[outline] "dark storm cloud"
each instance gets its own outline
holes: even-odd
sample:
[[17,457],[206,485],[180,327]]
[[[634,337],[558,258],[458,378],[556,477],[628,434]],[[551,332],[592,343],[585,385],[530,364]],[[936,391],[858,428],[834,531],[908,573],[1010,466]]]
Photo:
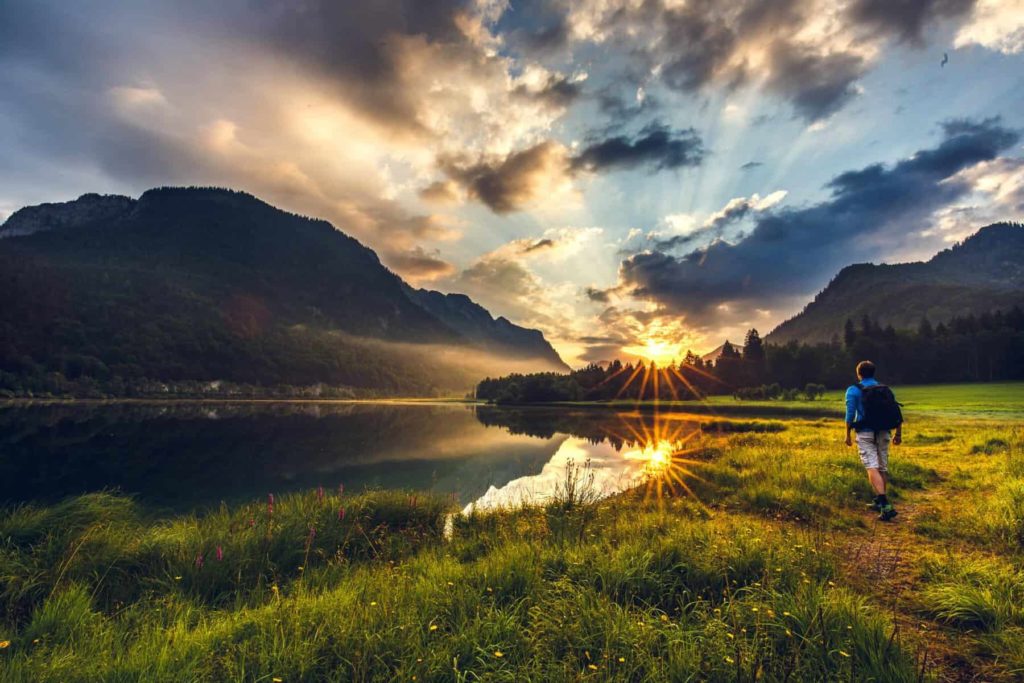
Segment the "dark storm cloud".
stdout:
[[977,0],[854,0],[848,8],[849,17],[856,22],[874,31],[890,34],[901,40],[917,44],[923,44],[923,30],[928,23],[941,19],[967,16],[973,9]]
[[889,167],[877,164],[836,176],[827,186],[831,191],[830,199],[804,208],[780,210],[760,216],[749,235],[733,244],[721,240],[678,258],[660,251],[637,254],[621,262],[620,283],[637,297],[655,301],[699,324],[714,321],[718,304],[727,303],[765,307],[788,296],[801,295],[821,286],[838,268],[853,261],[876,258],[904,244],[928,224],[931,213],[970,192],[969,185],[952,179],[958,172],[978,162],[991,159],[1020,140],[1018,132],[1003,127],[998,119],[979,121],[956,120],[943,124],[943,141]]
[[609,291],[593,287],[587,287],[584,292],[587,298],[591,301],[599,303],[608,303],[610,300],[610,295]]
[[574,170],[598,171],[607,169],[649,166],[654,170],[675,169],[687,166],[701,165],[706,153],[702,140],[694,129],[673,130],[659,125],[645,127],[636,137],[619,135],[591,143],[572,159],[571,165]]

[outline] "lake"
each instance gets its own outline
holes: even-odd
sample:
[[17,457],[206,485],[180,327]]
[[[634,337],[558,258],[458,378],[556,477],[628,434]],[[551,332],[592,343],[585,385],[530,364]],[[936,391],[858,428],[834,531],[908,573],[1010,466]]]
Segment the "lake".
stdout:
[[544,500],[565,482],[567,468],[584,467],[597,493],[606,495],[636,484],[671,464],[673,456],[700,427],[697,417],[675,414],[655,418],[649,414],[585,408],[506,408],[473,404],[417,402],[343,403],[122,402],[0,405],[0,497],[3,503],[51,502],[76,494],[113,488],[134,495],[145,504],[181,512],[318,486],[355,492],[371,487],[427,490],[455,497],[462,505],[484,507]]

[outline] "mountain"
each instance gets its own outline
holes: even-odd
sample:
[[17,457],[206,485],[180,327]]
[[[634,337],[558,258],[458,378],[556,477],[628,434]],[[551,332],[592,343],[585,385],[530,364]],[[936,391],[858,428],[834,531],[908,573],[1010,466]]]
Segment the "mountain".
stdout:
[[463,294],[444,294],[434,290],[406,288],[407,295],[415,302],[475,345],[483,349],[515,357],[543,359],[556,369],[569,371],[569,367],[562,360],[538,330],[528,329],[515,325],[503,317],[493,318],[487,310]]
[[998,223],[983,228],[962,242],[937,254],[930,261],[890,265],[856,264],[842,269],[822,292],[797,315],[781,324],[767,336],[767,341],[777,344],[792,340],[809,341],[827,341],[834,335],[842,336],[845,322],[848,318],[857,323],[867,313],[882,326],[891,325],[897,329],[916,328],[923,317],[934,323],[943,322],[957,315],[978,314],[1024,304],[1024,224]]
[[321,383],[387,393],[434,392],[466,387],[495,368],[563,369],[565,365],[540,333],[497,319],[465,297],[417,291],[381,264],[374,252],[324,221],[287,213],[244,193],[221,189],[163,188],[147,191],[138,198],[89,194],[70,202],[27,207],[12,214],[0,228],[0,387],[48,378],[106,385],[128,380],[222,381],[260,385],[304,385]]

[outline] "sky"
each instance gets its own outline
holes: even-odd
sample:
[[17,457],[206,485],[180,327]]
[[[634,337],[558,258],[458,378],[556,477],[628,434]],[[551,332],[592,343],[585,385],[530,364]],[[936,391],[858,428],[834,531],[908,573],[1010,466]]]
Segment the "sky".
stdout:
[[72,199],[86,192],[136,195],[156,185],[213,185],[245,190],[281,208],[328,220],[375,250],[384,264],[416,286],[462,293],[518,324],[541,329],[570,365],[635,356],[663,360],[741,340],[751,326],[764,334],[802,308],[846,264],[922,260],[992,222],[1024,218],[1024,0],[578,0],[376,0],[370,3],[323,0],[2,1],[0,14],[0,220],[24,205]]

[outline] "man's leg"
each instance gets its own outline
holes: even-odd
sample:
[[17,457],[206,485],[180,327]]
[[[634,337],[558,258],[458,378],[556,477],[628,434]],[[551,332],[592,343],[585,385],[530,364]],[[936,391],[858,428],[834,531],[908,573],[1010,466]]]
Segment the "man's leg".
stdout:
[[886,478],[877,467],[871,467],[866,469],[868,478],[873,490],[877,496],[882,496],[886,495]]
[[[883,481],[883,485],[887,486],[889,478],[888,469],[888,464],[889,444],[891,435],[889,431],[881,431],[876,436],[876,441],[878,456],[879,470],[879,474]],[[884,521],[891,520],[897,513],[894,506],[890,503],[883,492],[882,499],[883,504],[879,506],[880,518]]]

